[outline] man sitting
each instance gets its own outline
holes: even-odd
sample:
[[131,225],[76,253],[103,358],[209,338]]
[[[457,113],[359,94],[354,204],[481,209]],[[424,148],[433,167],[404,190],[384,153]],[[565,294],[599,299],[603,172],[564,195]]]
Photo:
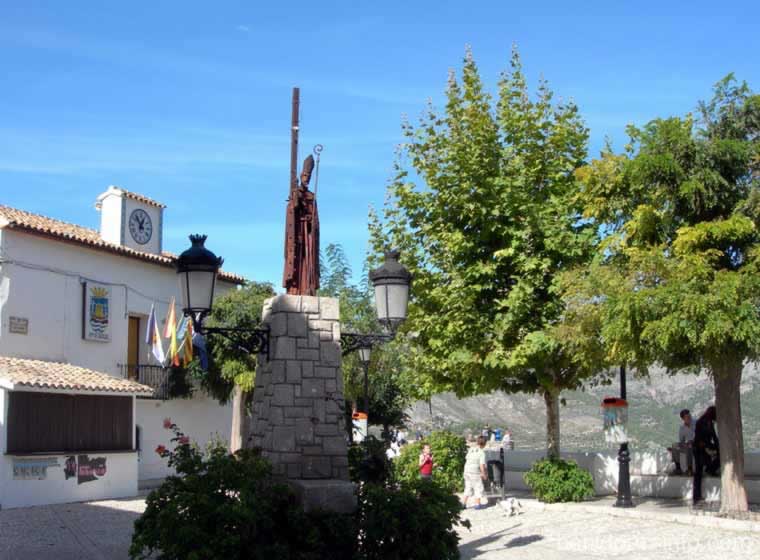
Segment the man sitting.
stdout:
[[678,441],[670,449],[675,466],[674,475],[682,475],[683,471],[681,467],[681,454],[685,452],[687,464],[687,473],[690,477],[693,473],[693,443],[695,435],[695,431],[690,412],[688,409],[684,409],[679,413],[683,423],[679,428]]

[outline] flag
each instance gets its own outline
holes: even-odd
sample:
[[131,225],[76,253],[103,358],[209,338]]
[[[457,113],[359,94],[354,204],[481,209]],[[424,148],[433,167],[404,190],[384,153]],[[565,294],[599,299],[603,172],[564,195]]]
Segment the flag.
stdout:
[[175,308],[175,301],[172,297],[167,316],[164,331],[164,338],[170,338],[169,349],[169,355],[172,365],[179,366],[179,361],[177,341],[177,324]]
[[206,343],[204,337],[199,333],[195,332],[192,336],[192,343],[199,358],[201,367],[204,371],[208,369],[208,355],[206,349]]
[[184,332],[183,343],[183,365],[186,367],[193,359],[193,329],[192,322],[188,321]]
[[165,354],[163,348],[159,329],[156,317],[154,304],[152,304],[146,331],[146,344],[150,345],[152,354],[159,363],[163,364],[165,360]]

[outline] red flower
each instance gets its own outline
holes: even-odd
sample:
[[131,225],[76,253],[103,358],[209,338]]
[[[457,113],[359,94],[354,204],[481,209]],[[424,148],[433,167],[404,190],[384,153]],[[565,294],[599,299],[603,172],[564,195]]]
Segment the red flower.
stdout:
[[189,444],[190,440],[188,436],[183,436],[178,439],[178,442],[183,445]]
[[172,422],[170,418],[165,418],[163,422],[163,427],[166,429],[170,429],[172,426]]
[[158,445],[155,450],[157,454],[162,455],[166,452],[166,447],[163,445]]

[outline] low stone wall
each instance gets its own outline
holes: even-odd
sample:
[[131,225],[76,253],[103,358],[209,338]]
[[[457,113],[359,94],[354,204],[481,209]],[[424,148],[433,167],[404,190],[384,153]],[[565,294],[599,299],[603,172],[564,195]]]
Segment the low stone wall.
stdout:
[[[672,466],[672,461],[669,451],[660,451],[632,452],[630,465],[632,494],[640,496],[689,499],[692,494],[692,477],[668,475],[668,471]],[[618,477],[617,452],[610,451],[593,452],[572,452],[562,453],[562,458],[574,461],[593,475],[596,496],[611,495],[617,493]],[[528,488],[523,479],[524,473],[531,468],[532,464],[545,456],[545,452],[512,450],[505,454],[507,488],[526,491]],[[747,491],[751,502],[760,502],[760,451],[745,452],[745,471]],[[708,501],[719,500],[720,490],[720,479],[716,477],[705,477],[703,494]]]

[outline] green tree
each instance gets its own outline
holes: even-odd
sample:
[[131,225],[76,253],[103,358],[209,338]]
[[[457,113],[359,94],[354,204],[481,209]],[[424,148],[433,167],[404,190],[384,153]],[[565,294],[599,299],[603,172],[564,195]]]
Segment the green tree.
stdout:
[[[366,272],[358,284],[352,282],[353,271],[342,247],[336,244],[329,244],[320,260],[322,285],[320,295],[338,298],[340,302],[341,326],[343,332],[367,333],[377,332],[379,328],[374,307],[373,295],[370,291]],[[403,424],[406,418],[405,410],[410,402],[399,381],[400,367],[399,353],[405,347],[395,341],[387,345],[379,345],[373,348],[368,378],[369,382],[368,400],[369,424],[382,426],[386,434],[392,426]],[[344,381],[344,397],[348,402],[359,403],[364,399],[363,368],[355,352],[343,357],[342,366]],[[350,431],[350,422],[347,427]]]
[[[224,404],[233,398],[233,419],[230,445],[233,451],[245,446],[247,439],[247,417],[254,385],[257,357],[246,352],[232,340],[220,335],[209,335],[207,342],[207,349],[209,357],[209,367],[205,371],[201,368],[197,358],[190,364],[190,370],[193,376],[200,380],[202,388],[213,398]],[[246,329],[260,328],[261,324],[261,315],[264,301],[276,295],[270,283],[249,282],[240,289],[233,290],[215,299],[212,312],[206,321],[206,326],[219,326]]]
[[470,51],[465,58],[460,82],[452,73],[446,91],[447,103],[442,112],[429,105],[418,126],[402,124],[407,142],[402,145],[382,224],[371,223],[377,250],[384,245],[398,247],[414,278],[413,297],[405,329],[414,333],[417,350],[410,353],[410,370],[426,380],[424,390],[452,390],[461,396],[498,390],[542,393],[547,407],[547,450],[551,456],[559,455],[559,407],[561,390],[576,388],[589,373],[584,367],[586,361],[569,351],[555,331],[564,307],[557,284],[560,272],[586,260],[592,251],[593,231],[574,204],[577,187],[574,171],[584,164],[588,134],[574,102],[554,102],[552,90],[542,80],[534,97],[529,91],[517,51],[513,51],[510,70],[501,76],[496,104],[485,90]]
[[605,340],[606,362],[631,363],[644,372],[651,363],[661,362],[671,373],[707,371],[714,381],[722,464],[721,508],[724,513],[747,512],[740,398],[740,385],[744,361],[757,359],[760,340],[759,212],[760,97],[730,75],[716,84],[712,101],[700,103],[697,115],[653,120],[641,128],[629,127],[630,142],[622,154],[615,154],[609,149],[578,174],[584,185],[581,195],[586,217],[598,225],[603,241],[594,264],[568,277],[565,289],[568,305],[567,322],[585,325],[588,339]]

